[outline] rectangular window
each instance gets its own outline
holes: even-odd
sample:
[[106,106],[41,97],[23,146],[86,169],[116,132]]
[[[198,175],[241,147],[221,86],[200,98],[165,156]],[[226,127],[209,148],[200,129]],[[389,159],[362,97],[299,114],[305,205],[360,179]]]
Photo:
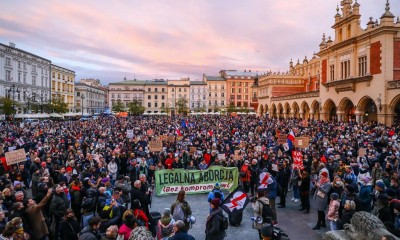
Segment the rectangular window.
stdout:
[[155,88],[154,91],[157,92],[158,92],[158,88]]
[[239,88],[238,91],[238,93],[241,93],[241,88]]
[[149,107],[151,107],[151,103],[149,101],[148,106]]
[[330,65],[330,81],[334,81],[335,79],[335,65]]
[[55,73],[53,71],[52,76],[54,79],[55,77]]
[[248,95],[244,95],[244,100],[248,100]]
[[161,103],[161,107],[165,107],[165,103]]
[[32,76],[32,85],[36,86],[36,76]]
[[214,89],[217,89],[217,85],[216,86],[215,84]]
[[8,58],[7,56],[6,60],[6,64],[7,66],[11,66],[11,58]]
[[10,70],[6,70],[6,74],[5,77],[7,81],[10,81],[11,79],[11,71]]
[[154,99],[158,99],[158,95],[156,95],[155,94]]
[[[115,96],[115,94],[113,93],[111,95],[113,99]],[[79,93],[78,91],[78,95],[79,97]]]
[[180,93],[182,91],[180,87],[178,90]]
[[158,107],[158,103],[156,102],[154,106],[157,107]]
[[224,101],[221,101],[221,106],[224,106]]
[[187,88],[184,88],[184,92],[187,92]]
[[32,65],[32,73],[36,73],[36,66],[34,65]]
[[221,85],[221,89],[223,90],[224,89],[224,85]]
[[151,88],[148,88],[148,92],[151,92]]
[[214,101],[214,106],[217,106],[217,100]]
[[211,92],[209,92],[209,97],[211,97]]
[[26,70],[26,63],[24,61],[23,65],[23,69]]
[[241,87],[241,82],[239,82],[238,81],[237,86]]
[[163,96],[162,94],[161,99],[164,100],[165,98],[164,94]]
[[217,93],[215,93],[215,97],[217,97]]
[[162,92],[165,92],[165,90],[166,89],[162,88]]
[[241,100],[241,95],[237,95],[237,100]]
[[58,74],[58,79],[60,79],[60,74]]
[[23,74],[23,82],[25,85],[26,81],[26,74]]
[[243,85],[244,87],[248,87],[248,83],[244,83]]
[[21,63],[22,62],[18,61],[18,68],[21,69]]
[[346,60],[346,61],[341,62],[341,75],[342,79],[346,79],[349,78],[350,74],[350,60]]
[[361,57],[359,59],[359,76],[365,76],[367,73],[367,57],[365,56]]
[[211,106],[211,101],[209,101],[209,106]]
[[233,87],[231,90],[231,93],[235,93],[235,89]]
[[231,87],[234,87],[235,85],[235,83],[233,81],[231,84]]
[[18,81],[20,84],[21,80],[21,73],[18,73]]
[[225,97],[223,92],[222,94],[221,92],[221,97]]

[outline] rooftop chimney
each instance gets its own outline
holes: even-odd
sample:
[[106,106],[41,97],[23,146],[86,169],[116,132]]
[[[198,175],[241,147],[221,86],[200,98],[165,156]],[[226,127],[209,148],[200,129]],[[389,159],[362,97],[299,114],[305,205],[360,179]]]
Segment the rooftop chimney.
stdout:
[[9,42],[9,47],[15,48],[15,44],[11,42]]

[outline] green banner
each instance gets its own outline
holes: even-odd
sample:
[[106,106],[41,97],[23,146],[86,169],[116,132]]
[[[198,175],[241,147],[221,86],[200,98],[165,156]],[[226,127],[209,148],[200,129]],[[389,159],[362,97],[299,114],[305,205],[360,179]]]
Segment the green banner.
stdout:
[[215,183],[218,182],[221,184],[221,188],[231,192],[238,187],[238,169],[235,167],[227,167],[213,166],[205,170],[186,170],[182,169],[166,170],[159,170],[155,172],[155,178],[156,192],[157,196],[161,196],[171,194],[176,194],[183,189],[188,194],[206,193],[212,191]]

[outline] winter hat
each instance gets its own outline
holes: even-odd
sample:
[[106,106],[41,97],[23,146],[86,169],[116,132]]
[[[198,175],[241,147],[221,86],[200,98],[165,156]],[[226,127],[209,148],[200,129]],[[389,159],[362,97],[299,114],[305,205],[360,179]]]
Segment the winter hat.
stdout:
[[19,181],[14,181],[13,185],[15,189],[16,185],[19,185],[17,184],[21,185],[21,182]]
[[215,199],[211,200],[211,204],[216,207],[219,207],[220,203],[220,199],[218,198],[213,198]]
[[103,184],[108,182],[109,181],[111,180],[108,178],[103,178],[102,181]]
[[337,200],[339,197],[338,193],[335,193],[335,192],[331,194],[330,197],[332,200]]
[[382,181],[378,181],[377,183],[376,181],[376,186],[382,189],[385,189],[385,185]]
[[323,177],[327,177],[326,178],[328,177],[328,173],[325,171],[321,173],[322,178]]
[[171,223],[171,212],[170,208],[165,208],[163,214],[163,215],[160,220],[163,225],[165,226]]
[[41,165],[42,167],[46,167],[46,162],[42,162]]
[[214,186],[215,189],[220,189],[220,183],[218,182],[216,182]]

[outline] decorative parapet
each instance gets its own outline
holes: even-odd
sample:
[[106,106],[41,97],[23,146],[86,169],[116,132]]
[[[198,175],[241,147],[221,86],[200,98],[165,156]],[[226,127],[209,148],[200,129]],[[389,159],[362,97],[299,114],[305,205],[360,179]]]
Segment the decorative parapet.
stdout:
[[319,90],[314,91],[306,92],[305,92],[288,95],[284,96],[277,97],[273,97],[272,96],[271,101],[281,101],[286,100],[299,99],[306,98],[319,97],[320,93],[319,94]]
[[394,81],[390,81],[387,83],[387,87],[388,91],[390,89],[399,89],[400,87],[400,81],[398,80]]

